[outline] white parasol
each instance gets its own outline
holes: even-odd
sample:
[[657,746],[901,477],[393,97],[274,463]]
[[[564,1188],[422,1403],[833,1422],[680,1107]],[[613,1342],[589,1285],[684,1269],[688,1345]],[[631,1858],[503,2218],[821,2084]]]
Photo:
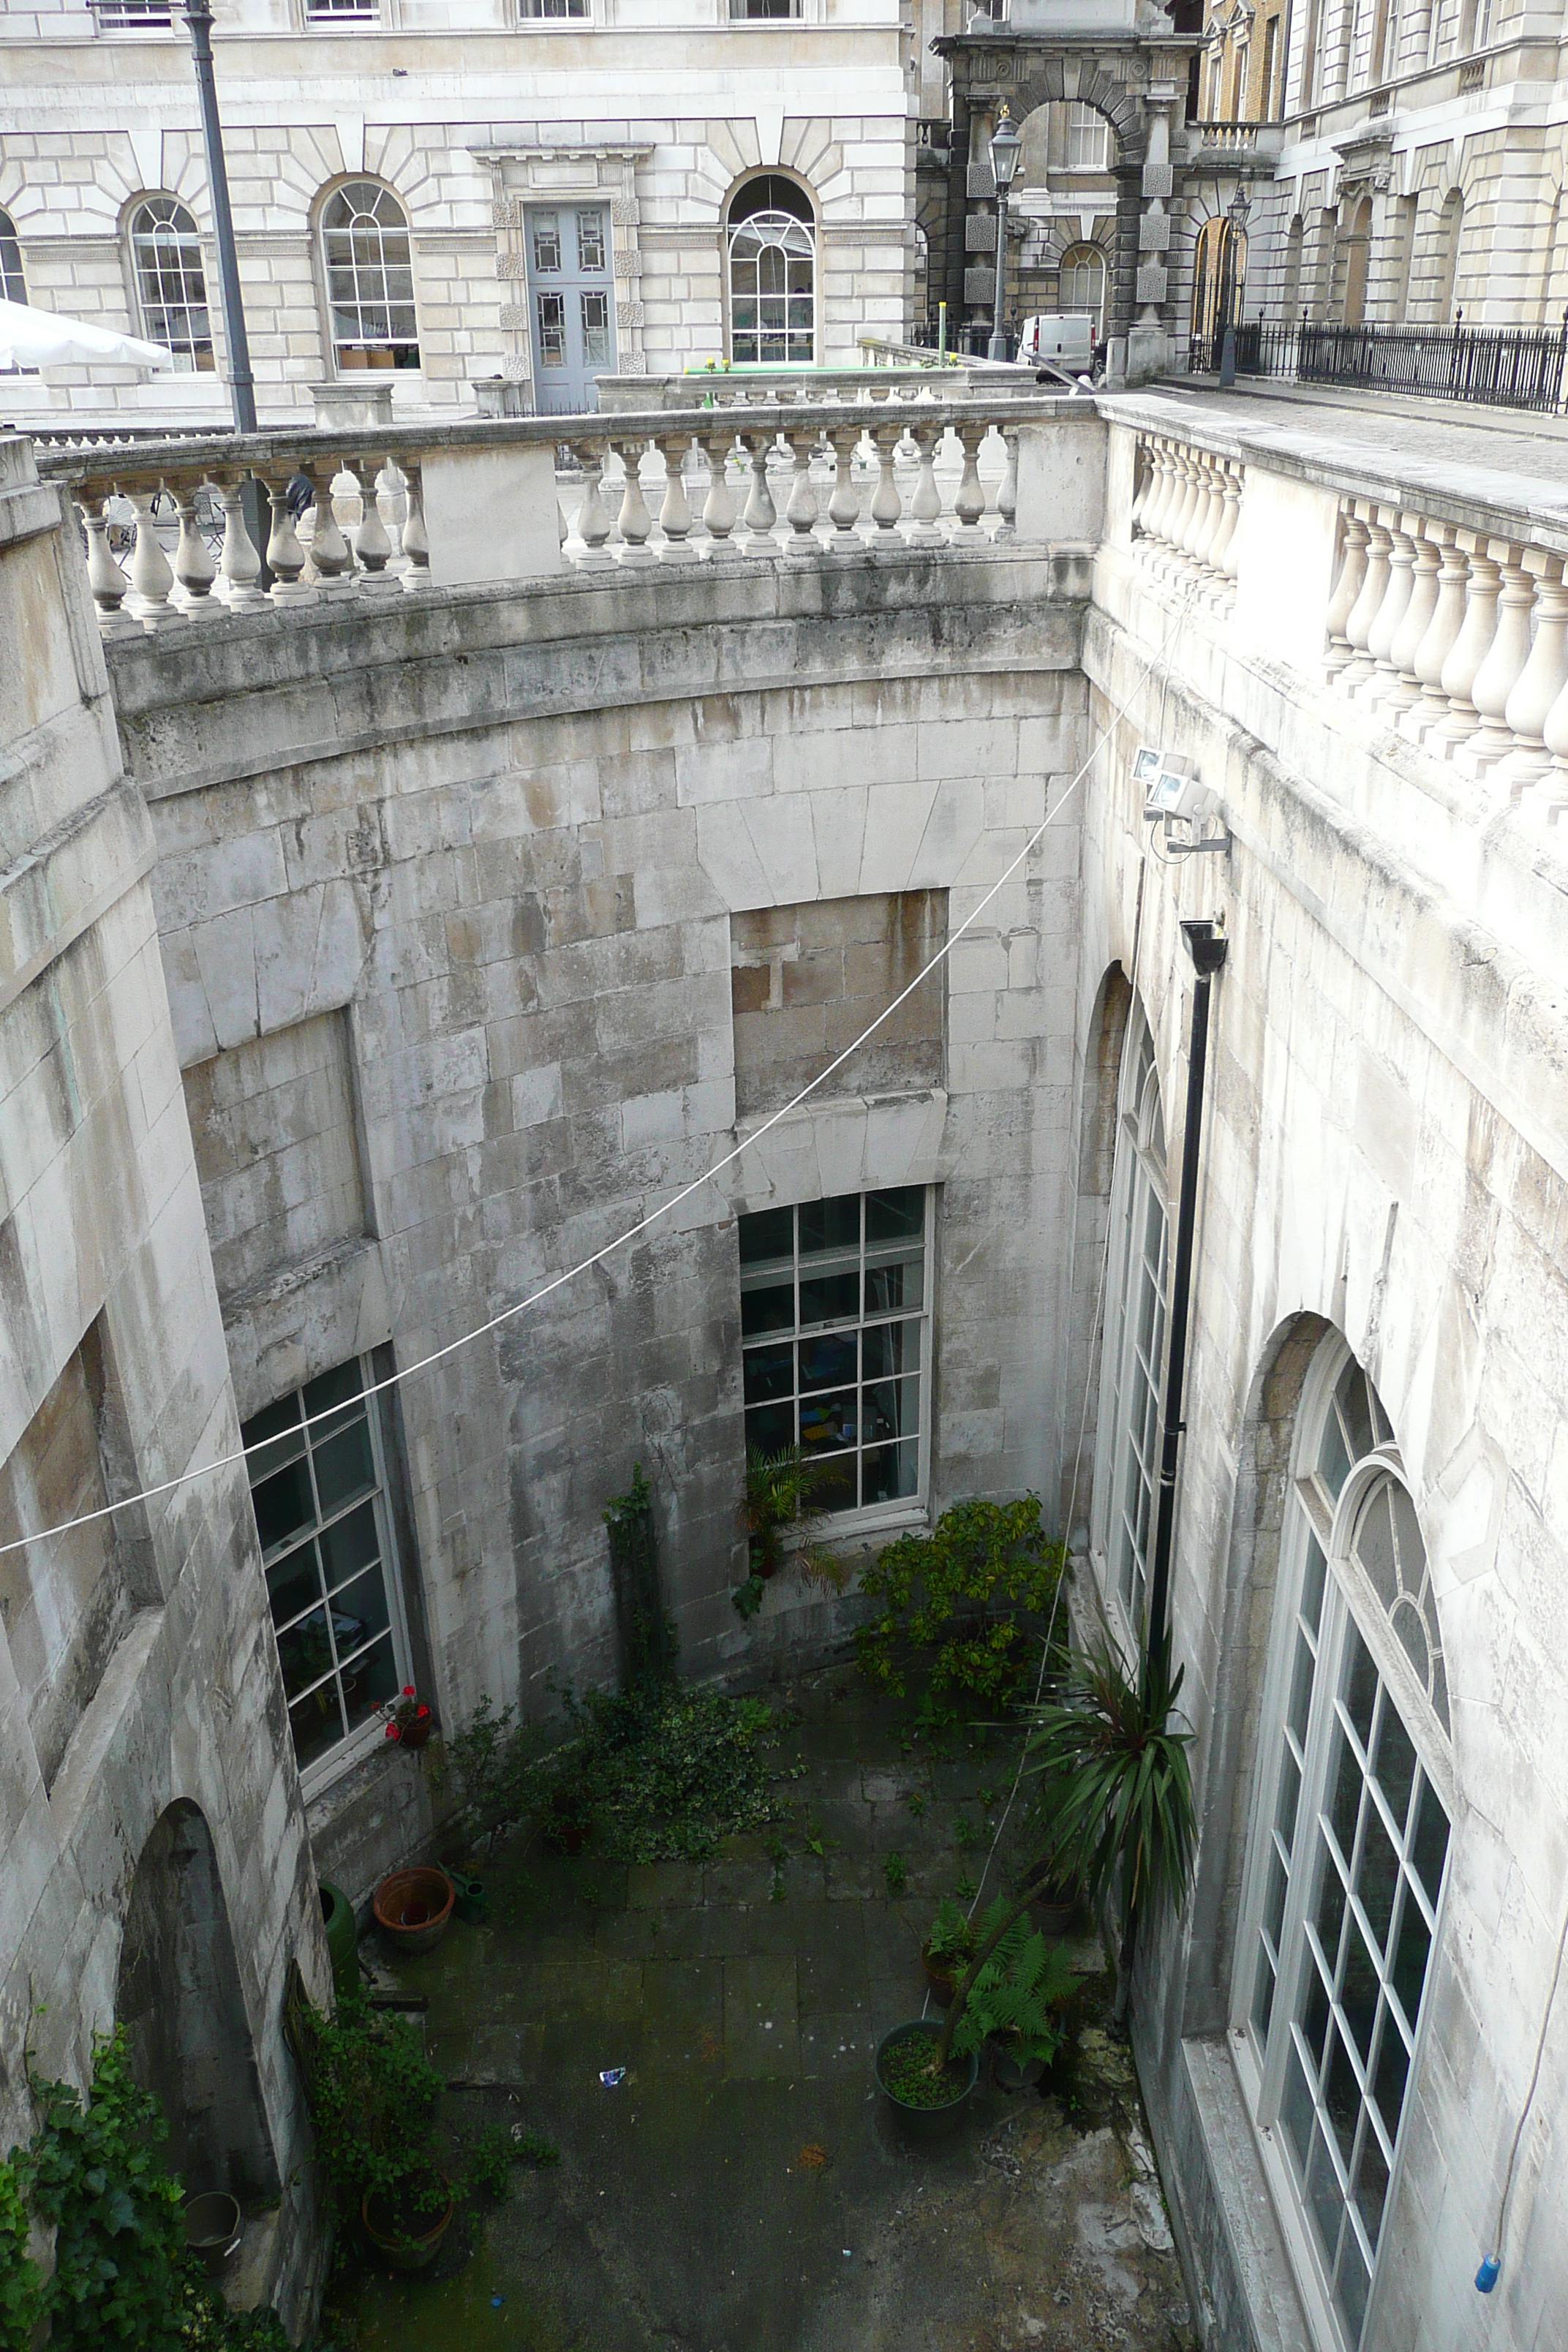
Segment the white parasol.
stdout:
[[0,368],[36,369],[71,363],[110,363],[168,371],[175,366],[174,355],[163,347],[100,326],[8,300],[0,300]]

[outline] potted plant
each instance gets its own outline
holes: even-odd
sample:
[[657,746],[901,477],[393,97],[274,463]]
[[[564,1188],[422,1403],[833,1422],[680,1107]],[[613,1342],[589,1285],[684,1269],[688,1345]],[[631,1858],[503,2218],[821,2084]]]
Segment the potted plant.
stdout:
[[452,2185],[436,2159],[432,2122],[443,2085],[406,2021],[374,2012],[359,1999],[342,2001],[330,2021],[307,2003],[297,2005],[290,2018],[291,2036],[300,2057],[319,2161],[341,2218],[356,2212],[370,2242],[395,2269],[416,2270],[433,2263],[452,2216]]
[[[988,1954],[974,1969],[952,2040],[956,2055],[991,2045],[996,2079],[1003,2089],[1016,2090],[1037,2081],[1059,2047],[1064,2034],[1061,2008],[1076,1988],[1077,1977],[1060,1947],[1029,1926],[1008,1897],[1002,1897],[987,1911],[973,1942],[989,1944]],[[993,1939],[993,1929],[1003,1927],[999,1939]]]
[[1081,1881],[1097,1910],[1104,1906],[1120,1885],[1121,1919],[1115,2019],[1125,2021],[1137,1929],[1149,1905],[1166,1899],[1180,1911],[1192,1869],[1195,1828],[1187,1753],[1193,1733],[1180,1726],[1176,1706],[1185,1668],[1173,1674],[1169,1637],[1145,1659],[1141,1672],[1131,1672],[1103,1623],[1097,1638],[1074,1660],[1063,1697],[1037,1708],[1027,1747],[1028,1769],[1036,1781],[1030,1813],[1045,1859]]
[[432,1950],[446,1935],[456,1902],[456,1889],[445,1872],[432,1865],[415,1865],[392,1873],[377,1887],[373,1897],[373,1916],[395,1949],[410,1958]]
[[894,2028],[879,2044],[874,2062],[876,2082],[892,2108],[907,2137],[923,2141],[946,2137],[957,2126],[979,2073],[977,2048],[959,2056],[937,2049],[945,2030],[936,2020],[916,2020]]
[[944,2009],[951,2003],[957,1981],[973,1953],[974,1939],[973,1925],[956,1900],[949,1896],[942,1898],[921,1951],[922,1965],[934,1997]]
[[[808,1457],[798,1445],[787,1446],[770,1455],[753,1444],[748,1444],[742,1519],[747,1541],[751,1577],[766,1582],[777,1571],[787,1531],[807,1535],[820,1517],[810,1506],[840,1468],[838,1462]],[[820,1558],[814,1564],[826,1574],[828,1563]]]
[[380,1710],[385,1721],[385,1738],[414,1750],[421,1749],[426,1743],[434,1727],[434,1717],[428,1705],[419,1698],[415,1685],[405,1685],[396,1698],[385,1702]]

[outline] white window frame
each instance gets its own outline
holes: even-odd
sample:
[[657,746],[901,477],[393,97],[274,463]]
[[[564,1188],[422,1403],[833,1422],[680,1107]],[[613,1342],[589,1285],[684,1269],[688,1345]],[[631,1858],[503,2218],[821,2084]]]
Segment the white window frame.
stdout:
[[[745,215],[740,220],[727,222],[725,231],[725,308],[730,355],[736,363],[780,366],[809,365],[815,362],[821,312],[820,257],[816,224],[797,215],[770,209]],[[782,330],[764,330],[761,317],[761,304],[781,299],[761,289],[761,271],[765,252],[783,251],[785,269],[784,324]],[[789,305],[797,298],[787,287],[792,263],[808,257],[811,276],[811,324],[806,330],[789,325]],[[739,328],[736,322],[737,299],[755,301],[759,314],[754,328]],[[782,333],[787,350],[784,358],[763,359],[760,346]],[[739,360],[738,350],[742,342],[759,347],[756,360]],[[743,288],[737,285],[737,268],[750,271],[752,283]],[[740,250],[746,243],[757,248],[750,253]]]
[[[1388,1481],[1408,1491],[1386,1416],[1370,1381],[1375,1444],[1349,1467],[1336,1500],[1314,1467],[1340,1378],[1353,1359],[1343,1339],[1333,1333],[1321,1344],[1304,1381],[1291,1449],[1291,1476],[1281,1535],[1274,1628],[1260,1713],[1259,1749],[1232,1986],[1231,2042],[1237,2076],[1314,2336],[1334,2352],[1356,2352],[1373,2317],[1415,2084],[1419,2077],[1459,1811],[1450,1741],[1352,1546],[1370,1498]],[[1417,2015],[1409,2021],[1408,2058],[1360,2336],[1352,2336],[1341,2316],[1282,2116],[1285,2073],[1296,2030],[1295,2009],[1320,1882],[1320,1817],[1332,1802],[1329,1782],[1352,1631],[1371,1655],[1384,1704],[1392,1704],[1448,1825],[1447,1853],[1436,1899],[1423,1886],[1419,1902],[1429,1939]],[[1304,1590],[1314,1550],[1321,1559],[1322,1579],[1312,1684],[1300,1742],[1300,1763],[1268,2043],[1261,2048],[1253,2011],[1287,1748],[1287,1713],[1291,1710]],[[1361,1881],[1360,1838],[1349,1861],[1353,1905]],[[1380,1956],[1374,1969],[1379,1996],[1392,1979],[1394,1966]],[[1412,1876],[1402,1862],[1394,1900]]]
[[[1097,110],[1081,101],[1068,101],[1064,140],[1065,169],[1068,173],[1105,174],[1110,169],[1110,123]],[[1091,144],[1099,150],[1097,155],[1088,156],[1085,152]]]
[[[324,198],[318,216],[316,242],[322,278],[328,346],[334,376],[351,382],[363,373],[377,378],[416,374],[423,366],[411,220],[403,198],[387,183],[364,173],[340,182]],[[352,241],[362,233],[352,224],[346,228],[331,221],[331,208],[355,195],[355,221],[371,219],[377,236],[374,262],[366,269]],[[359,369],[345,361],[344,353],[382,349],[413,351],[413,363],[384,369]],[[393,312],[406,309],[413,314],[413,341],[395,335],[376,336],[363,331],[366,314],[385,313],[390,329]],[[401,266],[387,255],[387,238],[401,236],[406,248],[410,291],[406,303],[390,293],[389,270]],[[356,192],[367,189],[388,200],[401,216],[401,228],[362,208]],[[335,296],[333,271],[346,268],[353,274],[351,299],[340,302]],[[361,331],[342,337],[338,332],[338,316],[353,311]],[[334,261],[331,240],[349,240],[347,252]]]
[[[1079,240],[1064,249],[1058,264],[1058,310],[1062,315],[1089,317],[1093,324],[1096,343],[1104,339],[1105,308],[1109,274],[1104,251],[1091,241]],[[1068,278],[1091,269],[1098,269],[1098,295],[1092,302],[1079,299],[1076,288],[1069,288]]]
[[[742,1411],[744,1414],[744,1354],[816,1334],[826,1335],[899,1321],[919,1325],[920,1350],[915,1491],[884,1502],[824,1514],[823,1525],[837,1529],[869,1532],[922,1522],[928,1515],[932,1374],[935,1188],[868,1185],[859,1189],[861,1210],[859,1265],[863,1277],[868,1257],[864,1202],[878,1192],[918,1189],[924,1192],[924,1212],[920,1244],[922,1255],[921,1304],[918,1310],[866,1310],[863,1279],[858,1314],[803,1327],[798,1318],[802,1261],[799,1245],[800,1213],[820,1204],[815,1199],[790,1204],[796,1318],[791,1327],[742,1339]],[[858,1433],[855,1453],[857,1460],[865,1449]],[[866,1384],[858,1370],[861,1360],[858,1353],[857,1389]],[[791,1402],[799,1395],[798,1370]],[[742,1286],[746,1286],[748,1269],[742,1271]],[[857,1195],[825,1196],[846,1200]]]
[[[1134,995],[1130,1007],[1119,1073],[1116,1136],[1108,1256],[1091,1543],[1100,1586],[1135,1646],[1142,1640],[1149,1559],[1155,1522],[1163,1383],[1168,1317],[1168,1278],[1171,1239],[1162,1096],[1152,1032],[1142,1002]],[[1119,1538],[1129,1534],[1123,1496],[1133,1454],[1147,1487],[1147,1521],[1141,1542],[1131,1540],[1123,1559]],[[1158,1272],[1152,1286],[1138,1236],[1145,1232],[1150,1208],[1157,1208],[1162,1222]],[[1146,1439],[1138,1444],[1125,1408],[1133,1381],[1144,1389]],[[1146,1341],[1141,1341],[1139,1307],[1148,1300],[1152,1286],[1154,1308]],[[1135,1247],[1139,1279],[1137,1300],[1131,1296]]]
[[[199,226],[189,206],[166,190],[153,190],[138,196],[126,217],[124,231],[137,316],[144,337],[174,352],[178,373],[208,373],[216,372],[217,362],[215,307],[205,282],[206,263]],[[199,314],[206,320],[205,341],[186,329],[183,340],[169,335],[170,320],[191,320]],[[177,273],[179,293],[172,302],[163,296],[165,273]],[[159,218],[155,207],[168,207],[179,220]],[[199,303],[189,291],[194,274],[201,288]]]
[[[397,1686],[400,1690],[412,1677],[410,1648],[404,1602],[402,1568],[391,1504],[379,1394],[363,1394],[374,1387],[377,1376],[371,1357],[352,1358],[359,1370],[375,1484],[370,1497],[374,1507]],[[384,1721],[377,1711],[300,1770],[300,1787],[307,1801],[318,1794],[385,1741]],[[263,1560],[264,1569],[361,1507],[368,1497],[360,1493],[324,1520],[318,1515],[307,1528],[296,1529]],[[267,1454],[258,1454],[247,1465],[253,1486],[268,1474]],[[273,1407],[296,1397],[304,1414],[303,1390],[307,1382],[272,1401]],[[312,1448],[307,1445],[312,1496],[316,1494]],[[335,1682],[341,1669],[335,1663],[328,1672]]]

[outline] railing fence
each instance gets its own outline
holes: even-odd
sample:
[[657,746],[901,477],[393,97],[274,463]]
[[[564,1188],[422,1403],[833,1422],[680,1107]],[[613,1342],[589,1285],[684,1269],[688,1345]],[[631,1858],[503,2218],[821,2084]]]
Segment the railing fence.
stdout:
[[[1459,321],[1445,329],[1339,324],[1304,320],[1287,326],[1244,320],[1234,327],[1236,373],[1337,384],[1548,413],[1563,411],[1568,357],[1568,319],[1557,329],[1472,329]],[[1218,373],[1223,360],[1224,331],[1191,338],[1188,366],[1194,373]]]

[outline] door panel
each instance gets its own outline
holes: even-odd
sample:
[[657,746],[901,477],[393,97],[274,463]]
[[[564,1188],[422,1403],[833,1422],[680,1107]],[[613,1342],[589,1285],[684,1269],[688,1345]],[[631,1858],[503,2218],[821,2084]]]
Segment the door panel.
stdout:
[[595,377],[615,367],[612,258],[607,208],[602,205],[563,204],[527,209],[526,239],[537,405],[541,414],[581,414],[597,408]]

